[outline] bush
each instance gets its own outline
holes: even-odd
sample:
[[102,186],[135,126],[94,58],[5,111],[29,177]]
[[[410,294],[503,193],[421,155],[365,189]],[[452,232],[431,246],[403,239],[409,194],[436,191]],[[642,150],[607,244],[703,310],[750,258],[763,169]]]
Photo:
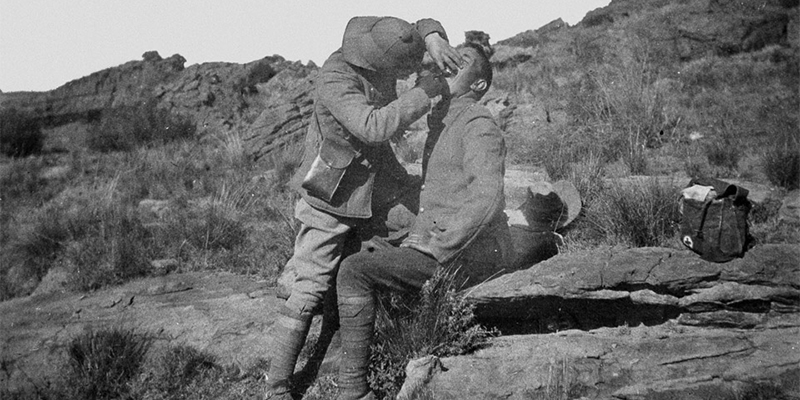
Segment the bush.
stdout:
[[795,141],[788,141],[779,142],[769,147],[762,158],[762,164],[764,172],[770,182],[775,185],[791,190],[800,188],[800,145]]
[[111,210],[92,223],[85,236],[79,238],[68,245],[63,257],[72,267],[69,284],[73,290],[88,291],[126,282],[134,278],[146,275],[150,270],[150,256],[155,246],[152,236],[133,213],[125,210]]
[[132,330],[110,329],[111,330],[90,331],[83,334],[74,339],[68,346],[67,351],[70,369],[68,390],[72,392],[68,398],[83,399],[100,399],[123,398],[129,393],[129,381],[137,375],[151,344],[151,339],[145,335],[136,334]]
[[5,278],[7,269],[17,266],[17,272],[19,276],[12,280],[4,280],[3,284],[4,288],[0,294],[0,300],[28,294],[34,288],[22,287],[26,280],[33,279],[36,283],[43,278],[57,259],[71,233],[65,220],[57,211],[47,208],[35,218],[34,225],[32,229],[10,239],[8,246],[0,260],[4,265],[0,269]]
[[676,234],[680,221],[678,206],[678,192],[674,186],[660,184],[655,178],[644,181],[618,181],[608,184],[598,198],[586,211],[586,217],[590,229],[599,234],[601,240],[608,244],[623,244],[635,247],[663,246],[669,244]]
[[441,357],[465,354],[486,345],[488,339],[497,333],[493,331],[484,329],[474,321],[474,306],[466,301],[463,292],[459,292],[455,270],[442,268],[425,284],[418,299],[409,306],[406,298],[395,295],[384,297],[380,303],[374,343],[372,348],[369,378],[370,386],[379,398],[393,398],[398,392],[405,378],[405,367],[408,361],[427,355]]
[[652,59],[652,51],[647,44],[633,37],[626,37],[621,41],[622,45],[611,52],[609,61],[589,69],[578,82],[572,86],[568,108],[579,123],[594,131],[611,153],[610,162],[620,158],[629,166],[631,173],[638,174],[645,173],[647,168],[644,149],[658,145],[665,128],[674,123],[669,113],[665,112],[668,88],[658,84],[659,72]]
[[217,382],[224,368],[217,365],[213,356],[186,345],[179,345],[170,347],[157,356],[154,362],[145,365],[147,369],[141,374],[134,386],[134,391],[140,398],[159,399],[194,399],[198,393],[191,393],[199,390],[199,386],[206,386],[205,390],[219,389]]
[[15,109],[11,108],[0,111],[0,152],[10,157],[24,157],[41,152],[43,146],[44,138],[39,124],[31,114],[18,111]]
[[149,272],[149,258],[157,249],[157,245],[129,205],[119,203],[114,194],[115,182],[107,186],[62,194],[62,200],[44,207],[35,219],[32,232],[17,239],[11,245],[11,252],[16,255],[15,260],[40,280],[55,263],[63,264],[70,273],[69,284],[72,289],[84,291],[97,289],[108,285],[121,283]]
[[736,171],[742,154],[741,146],[735,145],[728,137],[720,140],[714,140],[705,144],[704,146],[707,159],[710,165],[724,168],[730,171]]
[[229,190],[224,185],[219,194],[209,200],[179,204],[173,212],[168,217],[168,235],[185,243],[195,248],[203,251],[212,250],[231,250],[244,243],[247,237],[247,232],[241,217],[251,205],[251,199],[245,187],[241,187],[237,190]]
[[187,118],[172,114],[168,110],[158,109],[156,100],[149,100],[138,106],[122,106],[104,110],[103,114],[99,121],[90,127],[88,133],[88,143],[89,148],[100,152],[129,151],[139,146],[151,146],[157,144],[162,144],[182,138],[190,138],[195,134],[196,128],[193,122]]
[[258,61],[250,67],[246,74],[234,83],[233,88],[236,92],[243,94],[249,94],[257,92],[256,84],[269,81],[276,73],[268,61]]

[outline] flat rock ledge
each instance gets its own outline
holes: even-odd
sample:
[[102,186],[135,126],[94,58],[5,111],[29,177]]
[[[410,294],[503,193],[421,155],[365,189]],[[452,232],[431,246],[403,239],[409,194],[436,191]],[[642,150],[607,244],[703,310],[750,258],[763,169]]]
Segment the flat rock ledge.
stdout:
[[[504,275],[474,288],[467,297],[476,304],[476,314],[482,322],[498,327],[504,334],[492,341],[488,347],[469,355],[440,359],[440,367],[425,373],[410,371],[408,375],[424,377],[407,383],[404,392],[424,393],[438,399],[523,399],[538,398],[635,399],[693,399],[800,398],[800,249],[795,245],[765,245],[753,248],[743,258],[720,264],[707,262],[687,250],[660,248],[610,248],[602,252],[562,254],[528,268]],[[763,396],[771,391],[785,397]],[[758,391],[762,397],[751,397]]]
[[702,260],[689,250],[661,248],[614,248],[583,253],[561,254],[525,269],[504,275],[476,287],[467,296],[476,306],[476,315],[482,319],[492,321],[509,333],[537,333],[576,328],[586,330],[601,327],[653,325],[676,319],[687,325],[750,328],[761,326],[769,322],[769,316],[779,314],[794,314],[800,312],[800,248],[795,245],[762,245],[750,249],[743,258],[724,263],[713,263]]

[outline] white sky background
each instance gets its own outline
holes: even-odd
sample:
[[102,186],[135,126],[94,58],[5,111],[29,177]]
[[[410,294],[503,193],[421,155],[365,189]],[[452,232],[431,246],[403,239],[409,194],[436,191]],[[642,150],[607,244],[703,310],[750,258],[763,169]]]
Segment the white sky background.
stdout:
[[577,24],[588,11],[607,5],[610,0],[471,0],[453,1],[425,0],[192,0],[0,0],[0,90],[5,92],[50,90],[89,74],[133,60],[140,60],[144,52],[154,50],[165,58],[177,53],[187,60],[186,65],[215,61],[247,63],[275,53],[289,60],[313,61],[321,66],[328,55],[339,47],[345,25],[351,17],[362,15],[391,15],[413,22],[422,18],[435,18],[443,24],[453,45],[463,42],[465,30],[480,30],[490,34],[491,44],[531,29],[536,29],[559,17],[571,25]]

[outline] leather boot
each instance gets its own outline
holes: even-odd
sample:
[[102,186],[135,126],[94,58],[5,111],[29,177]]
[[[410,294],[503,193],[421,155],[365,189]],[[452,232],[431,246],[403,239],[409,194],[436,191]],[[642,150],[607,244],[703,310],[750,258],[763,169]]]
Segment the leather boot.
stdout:
[[311,324],[312,314],[298,315],[292,315],[291,311],[284,309],[276,322],[275,337],[275,352],[272,358],[267,376],[267,387],[264,399],[271,400],[292,400],[290,392],[290,378],[294,371],[297,360],[305,342]]
[[338,381],[339,391],[338,400],[360,400],[375,399],[369,388],[367,380],[368,367],[375,320],[375,302],[372,296],[364,297],[348,297],[338,296],[342,355]]

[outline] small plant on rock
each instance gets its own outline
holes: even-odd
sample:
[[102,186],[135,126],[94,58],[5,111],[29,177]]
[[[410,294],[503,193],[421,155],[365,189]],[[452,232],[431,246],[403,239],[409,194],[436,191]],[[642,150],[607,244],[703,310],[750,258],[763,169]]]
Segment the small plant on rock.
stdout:
[[369,378],[371,388],[379,397],[392,398],[397,394],[405,378],[405,366],[410,360],[427,355],[441,357],[465,354],[486,345],[488,339],[496,335],[495,330],[487,330],[474,321],[474,306],[466,301],[464,292],[458,290],[457,270],[450,268],[442,268],[423,286],[419,298],[410,305],[407,298],[395,296],[387,296],[382,299],[378,314],[375,339],[372,349],[371,364]]

